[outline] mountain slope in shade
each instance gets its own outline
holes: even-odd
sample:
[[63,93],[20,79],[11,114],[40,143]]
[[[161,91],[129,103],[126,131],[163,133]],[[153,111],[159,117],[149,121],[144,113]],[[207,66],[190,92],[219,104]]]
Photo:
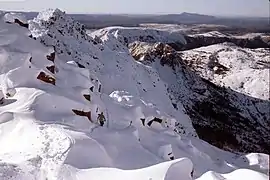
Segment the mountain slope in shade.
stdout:
[[[108,36],[106,42],[96,40],[86,35],[83,26],[75,22],[59,10],[50,10],[42,13],[35,19],[29,23],[30,31],[18,24],[10,24],[0,21],[0,82],[1,88],[0,95],[2,102],[0,106],[0,179],[15,180],[58,180],[115,179],[126,179],[131,176],[137,179],[153,180],[166,179],[176,179],[180,176],[185,180],[190,180],[193,167],[195,179],[210,170],[220,173],[229,173],[240,168],[251,169],[249,176],[259,177],[263,180],[270,177],[261,173],[267,174],[269,167],[268,155],[259,154],[238,156],[235,154],[220,150],[197,138],[190,119],[179,106],[179,111],[172,106],[170,94],[166,90],[166,84],[159,76],[157,70],[135,61],[129,53],[127,48],[114,38]],[[96,119],[100,112],[104,112],[107,121],[105,127],[100,127]],[[117,52],[111,49],[117,45],[124,50]]]

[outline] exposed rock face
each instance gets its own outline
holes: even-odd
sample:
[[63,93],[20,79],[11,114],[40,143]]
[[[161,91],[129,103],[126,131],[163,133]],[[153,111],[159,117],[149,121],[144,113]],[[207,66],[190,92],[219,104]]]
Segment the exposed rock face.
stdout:
[[129,47],[132,55],[137,61],[145,61],[150,62],[150,63],[155,61],[155,58],[159,58],[160,59],[160,63],[163,67],[165,64],[173,68],[174,69],[179,65],[182,60],[181,56],[170,46],[164,43],[156,43],[151,46],[150,44],[150,46],[144,43],[137,42],[138,43],[134,42],[136,43],[132,43]]
[[54,74],[55,72],[55,66],[54,65],[46,67],[50,72]]
[[47,59],[50,61],[54,62],[55,58],[55,52],[54,52],[49,55],[47,55]]
[[91,101],[91,96],[86,94],[84,95],[83,95],[86,100]]
[[55,79],[51,77],[43,72],[39,72],[41,73],[37,76],[37,80],[38,79],[44,82],[49,83],[53,85],[55,85]]
[[[202,78],[191,69],[199,66],[203,64],[195,63],[196,67],[183,61],[180,55],[168,45],[160,44],[151,44],[136,42],[130,46],[130,50],[135,59],[152,67],[157,69],[156,62],[162,63],[163,54],[175,54],[167,56],[172,63],[165,63],[166,66],[172,67],[172,70],[160,70],[160,75],[163,80],[168,83],[168,92],[173,95],[172,103],[174,99],[175,108],[177,108],[177,102],[181,102],[192,120],[193,125],[199,136],[201,138],[220,148],[231,151],[249,152],[254,151],[267,153],[270,146],[269,138],[270,124],[268,118],[270,114],[268,107],[269,101],[255,98],[235,91],[229,88],[222,87],[207,80]],[[231,71],[230,67],[227,67],[219,62],[218,53],[208,55],[210,63],[206,64],[213,69],[214,73],[221,75]],[[169,80],[166,76],[170,77]]]
[[238,46],[244,48],[249,48],[253,49],[260,48],[270,48],[270,44],[268,39],[264,38],[262,38],[259,36],[252,38],[246,38],[226,37],[221,37],[209,36],[205,36],[199,35],[201,36],[185,36],[186,42],[186,44],[185,45],[177,43],[169,43],[172,47],[179,51],[182,50],[189,50],[205,46],[227,42],[233,43]]
[[89,121],[93,122],[91,116],[91,111],[86,112],[84,111],[72,109],[73,113],[79,116],[82,116],[87,117]]
[[[193,119],[193,125],[197,132],[200,138],[204,139],[212,144],[224,149],[248,152],[252,150],[267,153],[270,146],[268,139],[269,139],[269,123],[267,119],[269,117],[269,113],[267,109],[269,102],[260,99],[252,98],[228,89],[220,87],[206,80],[202,80],[206,83],[206,88],[210,94],[196,95],[203,99],[191,99],[191,103],[184,102],[185,110],[186,108],[188,115]],[[194,94],[198,93],[193,90]]]
[[20,19],[16,19],[15,18],[14,23],[16,23],[23,27],[28,28],[29,26],[29,24],[28,23],[24,23],[19,20]]

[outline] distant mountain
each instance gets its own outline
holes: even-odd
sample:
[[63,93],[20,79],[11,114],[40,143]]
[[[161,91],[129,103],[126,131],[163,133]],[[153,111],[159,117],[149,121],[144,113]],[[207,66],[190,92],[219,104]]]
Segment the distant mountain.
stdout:
[[160,21],[174,21],[176,23],[208,23],[212,22],[217,18],[214,16],[203,15],[199,14],[191,13],[183,12],[185,13],[177,14],[172,14],[156,16],[155,18]]
[[[135,15],[125,14],[69,14],[73,19],[81,23],[86,25],[86,28],[91,29],[102,28],[110,26],[121,26],[130,27],[139,26],[139,24],[149,23],[170,24],[213,24],[230,26],[237,27],[243,27],[262,28],[269,27],[268,18],[245,18],[239,17],[235,18],[219,17],[214,16],[191,13],[184,12],[180,14],[166,14],[162,15],[148,14],[139,14]],[[28,19],[32,19],[37,16],[38,12],[22,12],[26,17]]]

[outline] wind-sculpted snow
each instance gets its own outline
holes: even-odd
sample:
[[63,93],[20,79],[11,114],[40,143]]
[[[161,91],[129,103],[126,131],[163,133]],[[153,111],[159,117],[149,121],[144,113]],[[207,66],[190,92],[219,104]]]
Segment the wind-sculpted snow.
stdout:
[[[170,119],[179,118],[178,121],[186,127],[188,132],[192,134],[195,134],[188,117],[184,116],[182,112],[175,111],[166,92],[166,86],[159,78],[155,71],[140,64],[135,62],[132,57],[126,53],[128,49],[122,45],[124,52],[116,52],[111,50],[115,44],[121,45],[116,39],[108,37],[109,41],[105,44],[97,43],[97,41],[86,35],[84,28],[77,28],[82,26],[75,22],[69,17],[57,10],[52,12],[52,11],[42,13],[30,23],[30,29],[34,37],[38,38],[43,43],[48,46],[54,46],[56,51],[61,59],[66,59],[74,61],[89,70],[91,78],[96,81],[99,88],[104,95],[105,100],[112,93],[118,91],[128,92],[130,96],[139,101],[142,106],[142,114],[146,111],[152,111],[152,116],[166,116]],[[127,125],[134,119],[132,118],[125,118]],[[134,109],[139,108],[141,105],[133,104],[132,105]],[[141,118],[145,118],[149,115],[142,115],[141,117],[137,116],[137,121]],[[50,18],[46,15],[51,14]],[[42,30],[47,29],[46,32]]]
[[234,180],[242,179],[249,180],[266,180],[270,177],[260,173],[249,170],[244,169],[240,169],[231,173],[225,174],[221,174],[213,172],[208,172],[201,177],[196,180],[200,180]]
[[[95,180],[112,179],[172,180],[176,179],[191,180],[193,175],[195,179],[210,170],[219,173],[229,173],[239,168],[253,169],[266,174],[269,155],[251,155],[252,162],[244,162],[233,154],[216,148],[197,138],[190,119],[181,109],[175,110],[166,89],[166,85],[155,70],[135,61],[128,53],[114,51],[110,49],[118,42],[114,37],[108,37],[107,42],[97,41],[86,35],[82,25],[75,22],[59,10],[50,10],[40,14],[37,18],[28,23],[31,31],[16,24],[0,22],[0,152],[0,180],[82,180],[91,179]],[[103,111],[107,121],[103,127],[98,124],[97,115]]]
[[123,170],[111,168],[101,168],[86,170],[82,170],[77,172],[72,168],[68,167],[65,169],[63,169],[64,174],[63,179],[68,180],[74,180],[74,179],[70,177],[69,173],[74,173],[76,176],[78,180],[86,180],[90,178],[88,177],[99,177],[95,179],[98,180],[104,180],[111,179],[124,180],[128,179],[133,180],[147,180],[151,179],[156,180],[175,180],[179,179],[179,177],[184,180],[192,180],[191,176],[186,172],[188,172],[192,170],[192,162],[188,159],[185,158],[176,160],[166,162],[145,168],[132,170]]

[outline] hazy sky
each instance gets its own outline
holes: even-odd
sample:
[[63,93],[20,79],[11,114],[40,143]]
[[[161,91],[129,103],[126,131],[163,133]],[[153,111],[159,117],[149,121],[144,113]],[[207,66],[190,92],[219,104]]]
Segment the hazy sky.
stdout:
[[240,16],[260,16],[269,17],[269,0],[0,0],[0,9],[5,10],[14,10],[35,11],[39,11],[43,10],[47,8],[53,8],[57,7],[68,12],[73,13],[125,13],[136,14],[171,13],[192,12],[213,15]]

